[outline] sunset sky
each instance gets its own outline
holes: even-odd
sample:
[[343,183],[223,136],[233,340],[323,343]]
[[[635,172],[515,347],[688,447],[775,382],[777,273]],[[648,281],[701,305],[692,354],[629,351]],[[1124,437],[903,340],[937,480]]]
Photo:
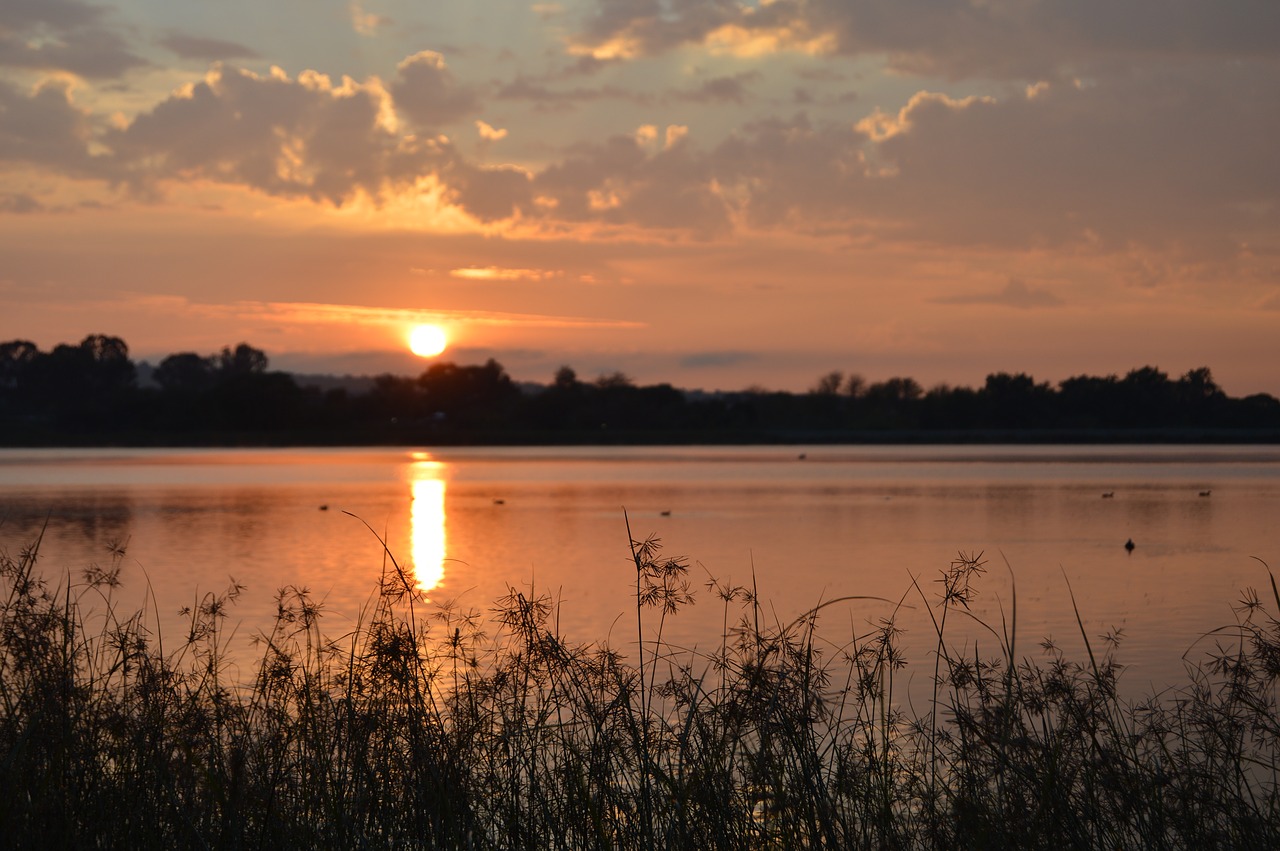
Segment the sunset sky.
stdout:
[[594,0],[525,3],[493,0],[1,0],[0,5],[0,340],[30,339],[45,349],[98,332],[124,337],[136,361],[248,342],[266,351],[274,367],[304,372],[416,374],[426,363],[407,352],[406,332],[416,321],[442,324],[453,341],[443,357],[467,364],[496,357],[516,379],[546,381],[565,363],[585,378],[620,369],[640,382],[709,389],[806,389],[828,370],[974,386],[992,371],[1029,372],[1042,381],[1154,365],[1175,376],[1206,364],[1229,394],[1280,393],[1280,10],[1277,0]]

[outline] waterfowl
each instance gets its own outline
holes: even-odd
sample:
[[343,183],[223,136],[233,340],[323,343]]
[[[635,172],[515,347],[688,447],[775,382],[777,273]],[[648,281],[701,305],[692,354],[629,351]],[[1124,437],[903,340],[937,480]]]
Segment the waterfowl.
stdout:
[[1102,498],[1106,499],[1114,497],[1115,493],[1114,491],[1108,491],[1101,494]]
[[1126,541],[1124,546],[1126,550],[1130,553],[1135,549],[1135,545],[1131,538]]
[[1207,497],[1211,496],[1211,490],[1205,490],[1199,492],[1199,497]]

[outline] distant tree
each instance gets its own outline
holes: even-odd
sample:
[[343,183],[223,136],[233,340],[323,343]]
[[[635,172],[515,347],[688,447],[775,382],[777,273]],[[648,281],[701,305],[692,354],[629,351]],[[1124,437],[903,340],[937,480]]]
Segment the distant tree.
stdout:
[[569,390],[575,388],[578,384],[576,372],[570,367],[565,365],[556,370],[553,382],[553,387],[563,390]]
[[101,395],[121,390],[133,383],[137,371],[128,357],[128,347],[121,338],[96,334],[87,336],[76,346],[58,345],[51,354],[55,363],[55,371],[71,385],[77,385],[88,392]]
[[923,388],[913,379],[909,377],[893,377],[883,382],[874,383],[866,389],[865,397],[870,400],[880,402],[909,402],[919,399],[923,394]]
[[867,384],[863,376],[857,373],[851,373],[845,378],[844,391],[850,398],[857,399],[864,395],[866,390]]
[[40,354],[38,347],[32,342],[24,340],[12,340],[0,344],[0,390],[16,390],[22,383],[31,365]]
[[188,352],[171,354],[163,359],[153,374],[153,378],[165,390],[171,392],[198,393],[207,390],[214,382],[219,361]]
[[921,426],[925,428],[956,430],[965,430],[983,426],[985,407],[980,397],[980,392],[968,387],[952,387],[945,384],[939,384],[931,388],[920,401],[921,411]]
[[303,427],[307,395],[288,373],[256,371],[236,372],[219,376],[208,395],[212,411],[210,423],[224,429],[270,432]]
[[264,352],[242,342],[233,350],[225,346],[217,357],[220,371],[226,374],[239,374],[262,373],[266,372],[268,365],[268,358]]
[[1161,427],[1171,425],[1176,421],[1177,394],[1175,385],[1170,381],[1167,374],[1153,366],[1144,366],[1130,371],[1120,383],[1123,418],[1123,425],[1131,427]]
[[435,363],[417,381],[423,392],[426,406],[430,413],[441,415],[459,425],[474,425],[480,422],[503,420],[520,393],[500,363],[490,358],[483,366],[459,366],[450,362]]
[[995,373],[988,375],[980,395],[986,410],[986,421],[989,426],[999,428],[1032,428],[1047,425],[1051,417],[1051,407],[1054,400],[1052,387],[1046,383],[1038,383],[1028,374]]
[[624,373],[620,371],[616,371],[608,374],[601,374],[595,381],[595,386],[601,390],[635,387],[634,383],[632,379]]
[[1183,401],[1204,400],[1223,397],[1224,393],[1214,380],[1211,371],[1208,367],[1201,367],[1190,370],[1178,380],[1179,394]]
[[1078,375],[1061,381],[1058,386],[1058,422],[1061,426],[1073,428],[1091,428],[1116,427],[1122,424],[1122,390],[1117,375],[1099,376]]
[[834,370],[819,377],[809,392],[815,395],[830,396],[838,394],[844,381],[844,376],[842,371],[838,370]]
[[893,377],[882,382],[877,382],[868,386],[860,401],[858,422],[871,428],[918,428],[922,412],[920,402],[924,390],[914,379],[907,377]]
[[412,420],[426,416],[425,394],[419,380],[390,374],[382,374],[375,377],[373,387],[353,403],[363,417],[380,425],[393,420]]
[[118,337],[95,334],[86,336],[78,345],[60,344],[47,354],[37,354],[24,372],[27,392],[34,409],[50,416],[62,424],[81,428],[90,426],[105,428],[119,425],[119,418],[127,409],[136,373],[135,365],[128,359],[128,346]]

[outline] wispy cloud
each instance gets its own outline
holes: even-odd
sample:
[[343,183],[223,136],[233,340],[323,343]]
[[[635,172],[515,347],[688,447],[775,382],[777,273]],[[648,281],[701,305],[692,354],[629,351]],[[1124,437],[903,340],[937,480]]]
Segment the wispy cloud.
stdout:
[[382,15],[367,12],[360,0],[352,0],[348,5],[348,10],[353,28],[359,35],[372,36],[376,34],[378,30],[390,24],[392,19]]
[[238,43],[225,40],[174,33],[161,38],[159,43],[181,58],[214,61],[236,59],[256,59],[261,57],[257,51]]
[[42,71],[67,72],[86,78],[99,79],[116,77],[130,70],[146,66],[148,62],[132,50],[123,35],[109,25],[104,8],[76,0],[45,0],[18,2],[0,2],[0,68],[8,67]]
[[36,199],[27,193],[1,193],[0,198],[0,212],[20,214],[38,212],[44,209],[43,205]]
[[655,15],[653,3],[595,0],[595,8],[571,39],[574,51],[591,56],[631,59],[657,56],[692,44],[711,51],[753,56],[785,51],[794,53],[885,56],[894,71],[946,78],[978,77],[1003,79],[1061,75],[1070,69],[1136,61],[1154,55],[1167,57],[1276,56],[1280,6],[1260,0],[1221,0],[1215,4],[1191,0],[1165,0],[1158,11],[1144,3],[977,3],[966,0],[937,0],[924,4],[886,4],[879,0],[776,0],[766,3],[685,2],[665,7]]
[[228,313],[242,319],[298,323],[364,323],[390,325],[405,325],[419,323],[453,323],[483,326],[515,326],[549,328],[643,328],[645,323],[615,319],[470,310],[415,308],[394,308],[354,305],[296,302],[262,302],[240,301],[225,306],[205,305],[196,308]]
[[1005,287],[999,291],[949,295],[932,299],[934,303],[951,304],[994,305],[1022,309],[1054,307],[1064,304],[1060,298],[1046,290],[1034,289],[1021,280],[1014,279],[1009,281]]
[[548,270],[513,268],[505,268],[493,266],[486,267],[464,267],[451,270],[449,274],[453,277],[471,280],[498,280],[503,281],[526,280],[538,281],[562,276],[562,270]]
[[687,354],[679,359],[679,367],[694,369],[733,366],[751,363],[761,360],[761,356],[757,353],[742,351],[707,351]]

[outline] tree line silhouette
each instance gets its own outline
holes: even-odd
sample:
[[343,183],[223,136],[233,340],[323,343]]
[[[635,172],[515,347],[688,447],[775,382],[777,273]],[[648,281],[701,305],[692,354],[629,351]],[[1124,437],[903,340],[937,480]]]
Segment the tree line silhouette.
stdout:
[[1280,400],[1264,393],[1234,399],[1223,392],[1205,366],[1174,379],[1151,365],[1132,370],[1122,377],[1077,375],[1054,386],[1023,373],[992,373],[979,388],[940,385],[927,390],[909,376],[868,383],[860,374],[835,371],[820,376],[807,393],[752,389],[732,393],[684,391],[667,384],[639,386],[621,372],[582,381],[570,366],[561,367],[546,386],[517,385],[495,359],[476,366],[436,361],[417,377],[379,375],[361,392],[304,385],[288,373],[270,370],[266,354],[244,342],[208,356],[185,352],[168,355],[143,382],[122,338],[92,334],[77,344],[61,344],[46,353],[25,339],[0,343],[0,445],[107,443],[164,444],[397,443],[848,442],[871,440],[1280,440]]

